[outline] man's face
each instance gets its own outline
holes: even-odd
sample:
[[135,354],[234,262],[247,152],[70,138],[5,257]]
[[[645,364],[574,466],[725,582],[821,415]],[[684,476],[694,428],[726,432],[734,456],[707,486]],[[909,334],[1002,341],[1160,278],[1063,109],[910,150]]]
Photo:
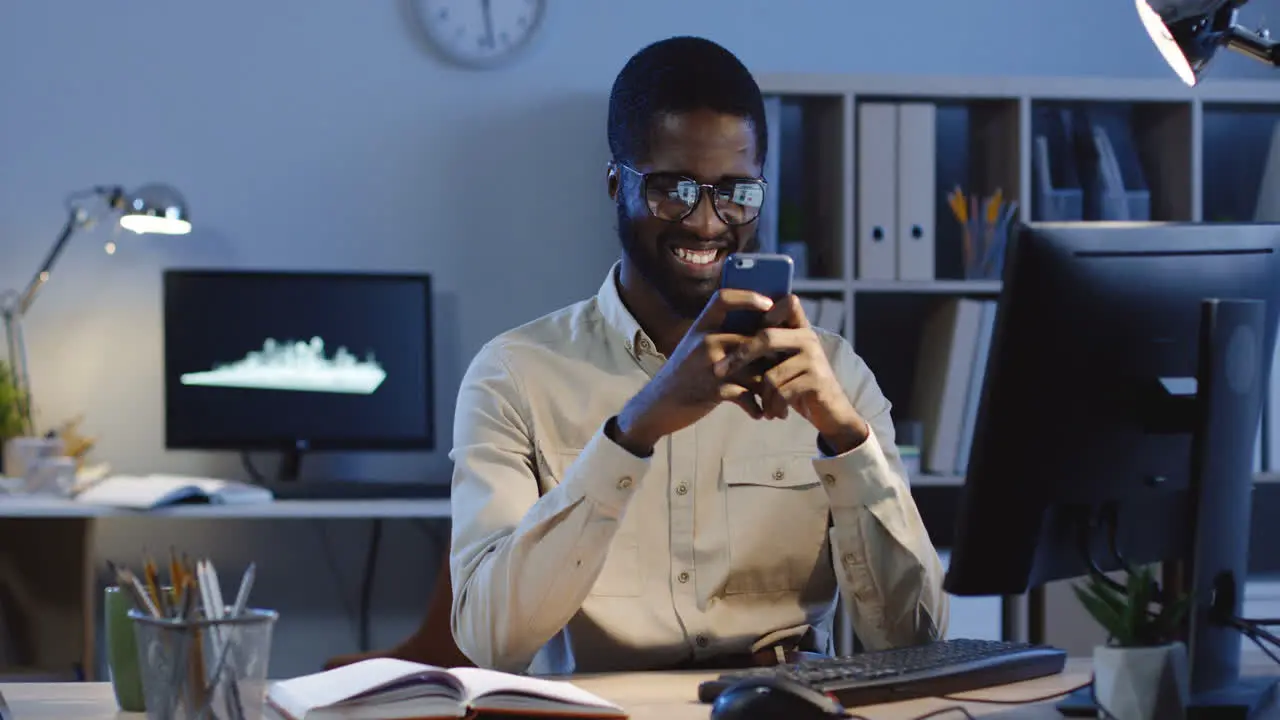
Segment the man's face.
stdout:
[[[636,163],[635,169],[652,177],[647,198],[639,175],[619,166],[610,172],[610,191],[616,201],[619,232],[625,258],[676,314],[686,319],[696,318],[717,288],[724,260],[730,253],[752,251],[757,247],[757,221],[730,226],[717,214],[710,195],[702,190],[695,210],[676,223],[654,215],[651,199],[662,192],[658,185],[677,175],[702,183],[715,184],[738,179],[752,179],[760,177],[754,133],[750,120],[705,110],[655,117],[648,158]],[[737,223],[732,209],[722,209],[721,214]]]

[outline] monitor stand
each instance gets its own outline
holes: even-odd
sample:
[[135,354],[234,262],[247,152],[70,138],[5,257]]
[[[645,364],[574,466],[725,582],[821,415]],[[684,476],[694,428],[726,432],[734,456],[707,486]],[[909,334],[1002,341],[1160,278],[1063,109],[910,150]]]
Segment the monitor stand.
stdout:
[[[1195,598],[1184,631],[1188,648],[1190,691],[1189,720],[1208,717],[1225,719],[1252,718],[1274,701],[1280,677],[1240,678],[1242,634],[1228,623],[1242,612],[1244,582],[1248,574],[1248,549],[1253,483],[1253,450],[1266,384],[1263,364],[1271,361],[1265,353],[1265,302],[1250,300],[1204,300],[1201,305],[1197,375],[1194,391],[1177,397],[1169,384],[1170,399],[1185,405],[1186,431],[1193,433],[1189,487],[1192,536],[1181,556],[1165,567],[1164,578],[1179,581],[1163,583]],[[1062,715],[1099,717],[1092,686],[1080,689],[1056,705]]]
[[305,449],[301,443],[283,451],[276,478],[277,482],[293,483],[299,481],[302,460]]

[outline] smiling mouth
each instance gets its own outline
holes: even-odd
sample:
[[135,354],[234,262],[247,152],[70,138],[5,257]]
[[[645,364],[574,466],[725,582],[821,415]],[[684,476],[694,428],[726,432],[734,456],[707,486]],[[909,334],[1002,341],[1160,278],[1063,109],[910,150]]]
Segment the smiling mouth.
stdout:
[[696,267],[708,267],[713,265],[726,254],[727,248],[694,249],[674,246],[669,249],[677,259],[686,264]]

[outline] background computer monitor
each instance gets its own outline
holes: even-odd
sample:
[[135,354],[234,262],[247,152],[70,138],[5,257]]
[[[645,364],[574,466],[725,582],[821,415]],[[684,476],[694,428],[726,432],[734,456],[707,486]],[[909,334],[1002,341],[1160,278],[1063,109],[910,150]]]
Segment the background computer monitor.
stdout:
[[[1275,342],[1280,292],[1280,226],[1108,223],[1023,225],[1011,244],[997,316],[945,588],[956,595],[1012,595],[1050,581],[1121,568],[1122,562],[1203,561],[1185,581],[1201,602],[1219,570],[1234,571],[1236,613],[1246,560],[1253,450]],[[1239,665],[1239,635],[1206,630],[1193,650],[1193,673],[1200,670],[1199,686],[1231,684]],[[1206,299],[1254,299],[1246,307],[1223,306],[1213,344],[1202,337]],[[1198,408],[1211,401],[1214,422],[1197,424]],[[1197,381],[1201,360],[1218,363]],[[1204,620],[1202,604],[1192,615],[1192,623]]]
[[315,450],[431,450],[435,444],[432,371],[431,286],[428,275],[191,270],[168,270],[163,278],[166,447],[172,449],[275,450],[286,452],[280,479],[294,479],[301,452]]

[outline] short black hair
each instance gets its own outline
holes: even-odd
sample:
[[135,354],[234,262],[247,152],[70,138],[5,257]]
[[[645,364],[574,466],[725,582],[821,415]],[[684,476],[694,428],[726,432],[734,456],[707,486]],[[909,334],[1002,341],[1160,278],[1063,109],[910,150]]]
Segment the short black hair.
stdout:
[[767,150],[767,132],[762,95],[754,78],[742,62],[721,45],[700,37],[678,36],[652,43],[633,55],[618,74],[611,91],[608,114],[608,140],[613,159],[618,162],[633,163],[647,158],[653,119],[661,115],[706,110],[748,119],[753,126],[757,151],[757,162],[763,163]]

